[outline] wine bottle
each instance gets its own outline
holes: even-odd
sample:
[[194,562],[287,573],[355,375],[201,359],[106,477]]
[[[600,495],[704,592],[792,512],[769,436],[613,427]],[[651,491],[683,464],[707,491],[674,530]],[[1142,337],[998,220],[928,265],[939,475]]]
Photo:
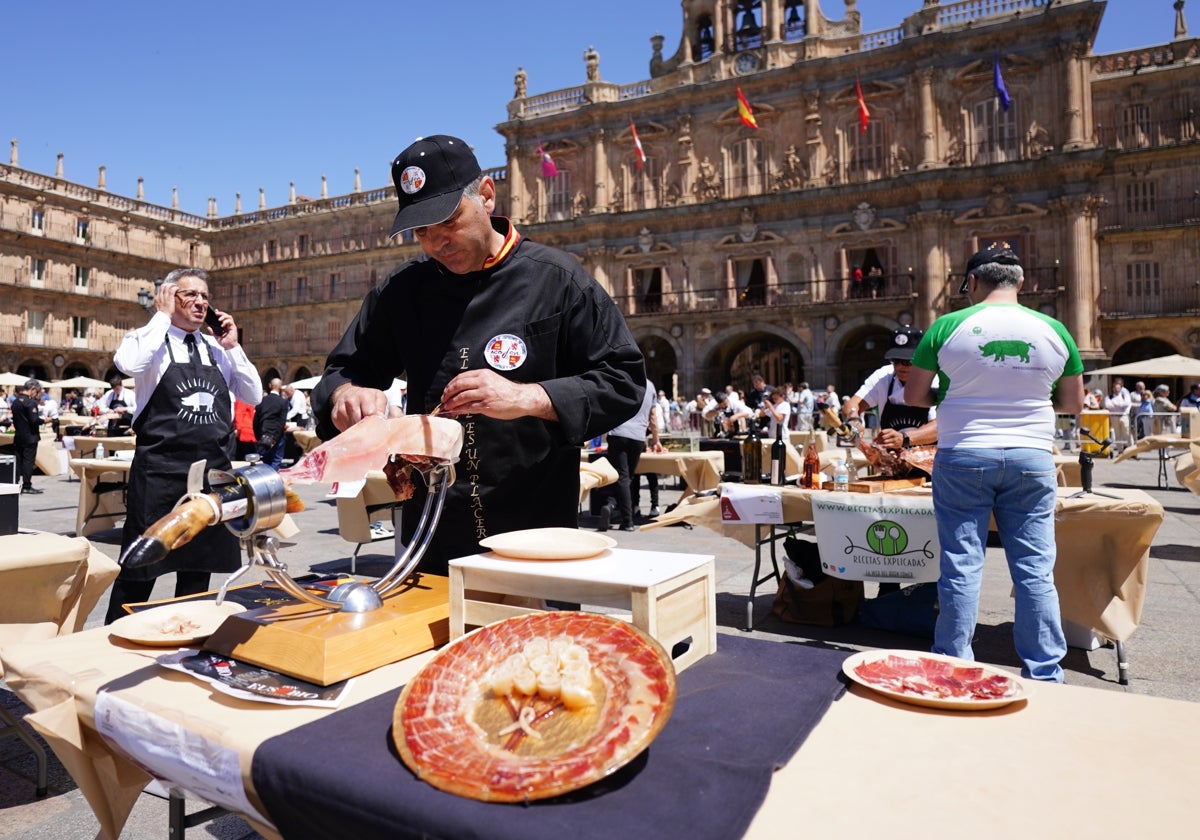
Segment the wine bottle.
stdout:
[[771,447],[771,482],[776,485],[784,485],[786,480],[786,449],[783,437],[784,423],[777,422],[776,438]]
[[758,435],[756,423],[751,422],[749,431],[745,439],[741,442],[743,483],[752,484],[760,484],[762,479],[762,441]]
[[815,443],[815,432],[810,431],[809,441],[806,448],[803,464],[802,486],[811,489],[816,488],[820,471],[820,462]]

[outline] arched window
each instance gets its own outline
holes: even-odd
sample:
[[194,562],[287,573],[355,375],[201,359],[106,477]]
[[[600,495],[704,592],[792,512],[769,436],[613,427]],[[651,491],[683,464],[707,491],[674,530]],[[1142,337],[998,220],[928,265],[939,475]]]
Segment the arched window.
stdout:
[[698,18],[696,24],[696,36],[692,46],[692,59],[697,62],[706,60],[712,56],[715,51],[715,36],[711,16],[705,14]]
[[807,35],[806,14],[804,0],[786,0],[784,7],[785,17],[783,27],[783,36],[785,41],[794,41],[803,39]]
[[734,40],[735,50],[739,51],[756,48],[763,44],[763,30],[761,24],[761,0],[738,0],[735,13],[735,31]]

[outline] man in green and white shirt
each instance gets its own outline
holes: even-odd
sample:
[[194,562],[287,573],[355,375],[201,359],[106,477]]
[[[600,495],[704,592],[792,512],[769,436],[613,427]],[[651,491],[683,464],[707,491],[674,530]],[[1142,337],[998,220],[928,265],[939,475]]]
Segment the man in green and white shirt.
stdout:
[[1060,322],[1017,303],[1024,275],[1018,257],[1006,243],[980,251],[970,259],[962,288],[974,305],[936,320],[918,345],[904,393],[908,405],[938,405],[938,449],[932,477],[935,510],[941,546],[938,616],[933,651],[972,660],[971,640],[974,634],[989,520],[995,518],[1014,584],[1016,607],[1013,638],[1027,678],[1061,682],[1063,677],[1059,663],[1066,650],[1053,574],[1055,555],[1054,515],[1057,480],[1052,456],[1056,410],[1076,415],[1083,407],[1082,364],[1075,342]]

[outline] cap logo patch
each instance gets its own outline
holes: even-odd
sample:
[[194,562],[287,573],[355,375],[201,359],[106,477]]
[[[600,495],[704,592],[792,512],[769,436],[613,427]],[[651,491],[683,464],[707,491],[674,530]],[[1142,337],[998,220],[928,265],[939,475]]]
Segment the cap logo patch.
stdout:
[[909,341],[908,335],[902,333],[898,334],[894,337],[894,343],[898,346],[905,346]]
[[409,166],[402,171],[400,179],[400,187],[405,194],[412,195],[418,192],[426,184],[426,174],[419,166]]

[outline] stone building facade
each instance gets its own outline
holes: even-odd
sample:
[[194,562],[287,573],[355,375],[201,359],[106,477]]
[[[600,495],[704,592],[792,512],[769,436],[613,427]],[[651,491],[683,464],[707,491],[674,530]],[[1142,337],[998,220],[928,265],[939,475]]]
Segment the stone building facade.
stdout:
[[[755,370],[774,383],[806,381],[848,393],[879,363],[892,328],[909,323],[922,327],[963,301],[955,294],[966,255],[998,239],[1020,251],[1028,274],[1021,300],[1066,322],[1090,365],[1200,350],[1200,224],[1200,147],[1192,98],[1200,80],[1200,42],[1187,37],[1182,1],[1176,3],[1175,39],[1159,46],[1097,57],[1090,51],[1105,5],[1091,0],[926,0],[896,29],[866,32],[853,0],[833,19],[816,0],[683,0],[682,40],[668,56],[661,36],[651,37],[650,78],[629,85],[604,81],[602,57],[589,47],[578,87],[530,95],[531,80],[520,69],[500,132],[507,142],[505,165],[489,170],[500,186],[500,207],[527,235],[569,251],[611,291],[646,354],[651,379],[684,395],[733,382],[744,387]],[[390,186],[267,208],[201,218],[119,197],[96,189],[20,169],[15,148],[0,174],[0,368],[55,376],[80,372],[103,377],[122,331],[144,319],[135,294],[177,264],[198,264],[213,272],[215,305],[236,313],[248,351],[263,373],[290,380],[317,373],[367,290],[418,249],[411,241],[386,239],[395,204]],[[538,141],[557,163],[558,176],[544,178]],[[740,89],[759,127],[747,127],[737,113]],[[1012,100],[1005,110],[996,91],[997,72]],[[860,120],[859,89],[870,119]],[[639,167],[634,131],[646,156]]]

